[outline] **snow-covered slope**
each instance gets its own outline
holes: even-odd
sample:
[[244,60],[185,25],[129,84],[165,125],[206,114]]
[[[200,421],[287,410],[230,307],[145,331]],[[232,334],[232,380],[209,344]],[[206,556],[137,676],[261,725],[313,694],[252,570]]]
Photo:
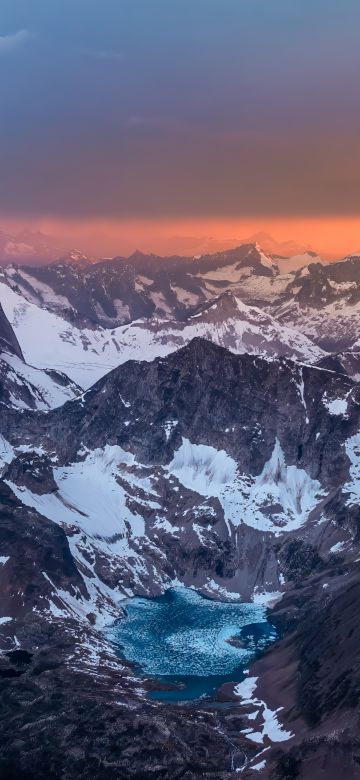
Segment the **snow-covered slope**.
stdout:
[[291,327],[304,334],[323,349],[329,352],[338,352],[351,349],[356,346],[360,335],[360,300],[350,304],[345,297],[318,308],[313,308],[309,306],[301,306],[295,299],[276,308],[276,317],[279,322]]
[[4,405],[24,409],[31,409],[46,410],[60,406],[80,393],[80,388],[63,373],[37,368],[26,363],[21,349],[11,325],[0,305],[0,402]]
[[58,407],[77,396],[81,391],[79,387],[61,372],[39,369],[27,364],[17,356],[2,352],[0,356],[1,396],[2,402],[21,409],[36,409],[43,411]]
[[[135,252],[129,259],[120,258],[91,264],[85,261],[67,261],[41,268],[6,267],[0,274],[0,298],[28,360],[38,367],[53,367],[64,371],[85,388],[107,371],[132,356],[147,359],[166,354],[198,334],[238,352],[251,351],[261,354],[278,354],[317,363],[329,353],[352,349],[359,339],[360,261],[356,255],[326,266],[311,251],[294,257],[295,266],[305,264],[293,271],[284,263],[280,273],[276,258],[265,253],[258,244],[254,243],[210,255],[193,258],[176,257],[164,258]],[[352,361],[345,361],[350,373],[357,374]],[[39,339],[38,332],[46,332],[46,339]]]
[[318,362],[324,355],[323,351],[293,328],[281,325],[271,316],[254,307],[248,306],[230,292],[220,296],[183,322],[160,320],[142,320],[110,330],[101,327],[81,329],[67,322],[60,316],[25,300],[20,294],[4,285],[0,285],[0,300],[18,338],[27,361],[40,368],[49,368],[64,372],[83,388],[87,388],[114,367],[130,359],[151,360],[158,356],[164,356],[184,345],[198,336],[208,339],[237,353],[251,352],[264,355],[281,355],[307,362]]
[[313,252],[309,251],[301,252],[289,256],[273,255],[274,262],[277,264],[282,274],[287,274],[300,269],[312,263],[318,263],[322,264],[324,262],[320,256]]

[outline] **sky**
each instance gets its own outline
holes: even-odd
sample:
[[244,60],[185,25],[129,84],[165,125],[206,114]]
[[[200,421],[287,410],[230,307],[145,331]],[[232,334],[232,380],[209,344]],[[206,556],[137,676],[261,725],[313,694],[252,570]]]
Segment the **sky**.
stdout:
[[357,95],[360,75],[360,0],[88,0],[1,0],[0,21],[0,225],[43,227],[72,239],[92,244],[95,251],[121,252],[123,246],[144,248],[166,239],[169,245],[186,236],[215,236],[223,240],[265,228],[281,239],[294,238],[330,252],[360,249],[360,102]]

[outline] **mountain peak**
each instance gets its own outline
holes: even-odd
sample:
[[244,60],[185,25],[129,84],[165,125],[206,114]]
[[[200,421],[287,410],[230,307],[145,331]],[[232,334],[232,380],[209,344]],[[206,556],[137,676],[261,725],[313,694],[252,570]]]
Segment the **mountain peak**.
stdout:
[[84,254],[80,250],[74,249],[68,252],[56,261],[58,265],[59,264],[73,264],[80,267],[85,267],[97,261]]

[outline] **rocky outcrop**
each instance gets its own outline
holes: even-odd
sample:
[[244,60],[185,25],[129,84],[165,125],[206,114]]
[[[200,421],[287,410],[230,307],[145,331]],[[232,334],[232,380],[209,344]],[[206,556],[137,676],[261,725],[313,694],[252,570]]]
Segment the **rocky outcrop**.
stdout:
[[10,324],[6,316],[0,302],[0,352],[5,351],[15,355],[21,360],[23,360],[23,354],[13,329]]

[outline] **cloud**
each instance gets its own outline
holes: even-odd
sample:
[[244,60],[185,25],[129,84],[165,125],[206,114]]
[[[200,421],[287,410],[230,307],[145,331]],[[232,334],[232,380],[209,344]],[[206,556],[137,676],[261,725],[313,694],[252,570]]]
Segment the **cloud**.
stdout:
[[25,43],[33,37],[32,33],[25,29],[23,29],[14,33],[6,35],[0,36],[0,54],[7,53],[12,51]]

